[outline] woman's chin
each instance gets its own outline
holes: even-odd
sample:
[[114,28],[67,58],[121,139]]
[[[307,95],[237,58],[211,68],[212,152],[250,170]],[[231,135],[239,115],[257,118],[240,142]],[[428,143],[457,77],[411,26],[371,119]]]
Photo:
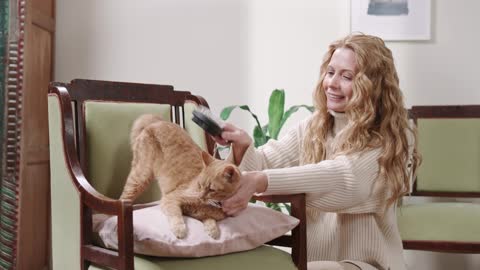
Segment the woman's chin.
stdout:
[[345,105],[343,104],[327,104],[327,107],[329,110],[341,113],[345,112]]

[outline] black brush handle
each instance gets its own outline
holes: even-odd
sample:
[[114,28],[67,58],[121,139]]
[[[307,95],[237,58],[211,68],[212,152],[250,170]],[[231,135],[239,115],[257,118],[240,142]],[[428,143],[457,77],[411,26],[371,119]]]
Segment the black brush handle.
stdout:
[[194,110],[192,120],[209,134],[215,137],[221,137],[222,129],[215,121],[206,115],[198,111]]

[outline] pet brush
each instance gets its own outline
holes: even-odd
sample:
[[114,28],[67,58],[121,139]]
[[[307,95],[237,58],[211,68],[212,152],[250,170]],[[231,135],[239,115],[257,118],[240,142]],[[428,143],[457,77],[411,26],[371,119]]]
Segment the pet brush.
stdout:
[[223,122],[222,124],[221,120],[216,118],[207,107],[203,106],[198,106],[195,110],[194,108],[192,120],[209,134],[215,137],[221,137]]

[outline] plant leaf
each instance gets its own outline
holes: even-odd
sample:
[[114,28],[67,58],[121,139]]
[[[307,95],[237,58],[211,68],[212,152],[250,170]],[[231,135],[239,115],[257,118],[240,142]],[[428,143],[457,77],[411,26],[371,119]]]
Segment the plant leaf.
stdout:
[[266,143],[267,141],[266,137],[262,129],[257,126],[255,126],[253,132],[254,142],[254,146],[257,147],[258,147]]
[[258,128],[261,128],[261,125],[256,114],[253,113],[250,109],[248,105],[242,105],[237,107],[241,108],[240,109],[248,111],[255,120],[256,122],[256,126],[257,124]]
[[266,202],[268,203],[265,203],[266,206],[272,209],[277,211],[282,212],[281,209],[281,208],[278,203]]
[[235,105],[226,107],[221,111],[220,116],[222,120],[227,120],[232,112],[237,106]]
[[[261,125],[256,114],[253,113],[250,109],[248,105],[232,105],[234,106],[229,106],[224,108],[221,112],[220,116],[222,120],[224,120],[228,119],[233,110],[238,107],[239,108],[241,109],[249,112],[256,122],[256,126],[261,129],[262,126]],[[265,135],[262,136],[265,137]]]
[[269,122],[268,129],[270,137],[277,139],[278,134],[280,130],[281,126],[280,126],[284,112],[285,98],[285,91],[282,89],[275,89],[272,93],[269,100],[269,106],[268,110]]
[[262,127],[262,131],[266,134],[268,130],[268,126],[270,125],[267,124]]
[[313,106],[305,105],[295,105],[291,107],[290,107],[284,114],[280,124],[280,130],[290,116],[301,108],[304,108],[312,112],[314,111],[314,107]]

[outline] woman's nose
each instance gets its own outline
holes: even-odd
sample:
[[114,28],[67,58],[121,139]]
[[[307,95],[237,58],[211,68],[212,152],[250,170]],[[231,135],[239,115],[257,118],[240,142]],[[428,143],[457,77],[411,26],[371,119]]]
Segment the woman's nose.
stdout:
[[334,88],[338,88],[339,86],[339,80],[338,75],[335,75],[331,77],[328,85],[330,86],[328,87]]

